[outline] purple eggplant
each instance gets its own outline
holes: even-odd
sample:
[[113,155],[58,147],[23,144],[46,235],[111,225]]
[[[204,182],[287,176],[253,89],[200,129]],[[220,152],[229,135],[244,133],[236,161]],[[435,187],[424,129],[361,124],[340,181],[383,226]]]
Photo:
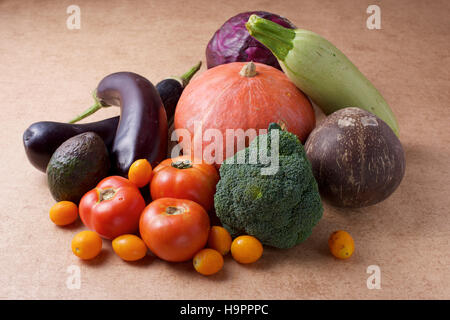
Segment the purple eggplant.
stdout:
[[[119,116],[96,122],[81,124],[73,123],[97,111],[92,107],[81,115],[74,119],[69,123],[47,121],[43,121],[34,123],[27,128],[23,135],[23,142],[26,154],[31,164],[39,170],[45,173],[49,161],[53,153],[63,142],[72,137],[79,134],[91,131],[97,133],[104,141],[110,154],[112,151],[112,147],[119,121]],[[164,79],[157,84],[156,88],[160,96],[165,108],[169,124],[173,123],[173,117],[176,105],[184,88],[193,76],[201,67],[201,61],[180,77],[172,77]],[[95,94],[94,98],[96,102],[95,106],[106,107],[106,105],[102,105]]]
[[[202,63],[200,61],[187,72],[179,77],[170,77],[163,80],[159,82],[156,86],[156,88],[163,102],[166,111],[168,122],[171,123],[173,122],[173,118],[175,111],[176,105],[185,87],[190,81],[195,74],[201,67]],[[95,102],[94,105],[70,121],[68,123],[75,123],[83,119],[96,112],[102,108],[110,106],[101,102],[98,98],[95,91],[93,97]]]
[[119,123],[113,143],[111,154],[111,161],[112,167],[116,174],[126,177],[130,166],[136,159],[147,159],[154,166],[165,159],[167,153],[168,131],[166,113],[161,99],[156,89],[150,81],[143,77],[135,73],[129,72],[117,72],[107,76],[98,84],[96,95],[103,105],[107,105],[120,106],[121,112]]
[[72,137],[79,134],[89,132],[94,132],[102,138],[108,150],[111,152],[116,130],[119,122],[119,116],[96,122],[84,124],[71,124],[58,122],[44,121],[34,123],[26,129],[23,135],[23,142],[26,154],[31,164],[39,170],[45,172],[51,157],[54,152],[63,142]]

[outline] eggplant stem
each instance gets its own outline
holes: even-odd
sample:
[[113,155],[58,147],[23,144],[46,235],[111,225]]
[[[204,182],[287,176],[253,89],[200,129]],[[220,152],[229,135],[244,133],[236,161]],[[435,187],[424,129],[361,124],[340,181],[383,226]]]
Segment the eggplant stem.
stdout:
[[[98,98],[96,94],[96,89],[92,94],[95,102],[92,106],[68,122],[71,124],[75,123],[93,114],[102,108],[111,106],[106,104],[105,104],[101,101]],[[181,81],[183,88],[188,84],[197,71],[201,68],[202,62],[200,61],[188,71],[179,78]]]
[[180,77],[182,81],[183,88],[188,84],[197,71],[201,68],[202,62],[200,61],[187,72]]
[[80,114],[76,117],[69,121],[70,124],[72,124],[82,120],[83,119],[93,114],[99,110],[104,107],[109,107],[109,105],[107,105],[101,102],[98,98],[96,94],[96,90],[94,90],[92,94],[93,97],[95,102],[92,106]]

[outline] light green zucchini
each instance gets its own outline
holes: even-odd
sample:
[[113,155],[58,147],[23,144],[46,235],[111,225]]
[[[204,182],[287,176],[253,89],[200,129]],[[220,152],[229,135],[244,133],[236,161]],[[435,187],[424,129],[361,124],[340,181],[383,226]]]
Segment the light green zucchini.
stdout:
[[358,107],[366,110],[376,115],[388,124],[398,137],[399,129],[395,116],[386,101],[372,84],[344,54],[331,43],[319,35],[310,31],[299,29],[294,30],[285,28],[271,21],[252,15],[246,24],[249,33],[268,48],[277,58],[284,72],[294,84],[311,98],[322,110],[326,115],[347,107]]

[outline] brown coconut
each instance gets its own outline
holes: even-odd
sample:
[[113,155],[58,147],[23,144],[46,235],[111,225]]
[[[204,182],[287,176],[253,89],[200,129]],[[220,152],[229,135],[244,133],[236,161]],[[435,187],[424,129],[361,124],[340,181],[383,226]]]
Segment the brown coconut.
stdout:
[[328,116],[319,126],[314,129],[308,138],[305,147],[308,157],[311,162],[314,175],[318,183],[321,195],[332,204],[341,207],[350,207],[357,208],[376,204],[384,200],[394,192],[401,182],[405,172],[405,155],[399,139],[386,123],[371,113],[361,109],[352,107],[339,110]]

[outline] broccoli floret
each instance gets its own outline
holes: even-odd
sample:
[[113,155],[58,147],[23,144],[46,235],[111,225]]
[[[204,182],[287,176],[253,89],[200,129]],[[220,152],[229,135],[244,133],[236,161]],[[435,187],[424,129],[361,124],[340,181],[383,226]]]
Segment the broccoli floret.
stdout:
[[[321,218],[323,213],[322,203],[319,194],[318,187],[302,144],[294,134],[282,130],[278,125],[270,124],[268,135],[261,135],[255,138],[248,148],[240,151],[234,155],[232,164],[227,160],[220,167],[220,179],[214,199],[216,213],[225,228],[234,236],[245,234],[253,235],[266,245],[281,248],[290,248],[310,237],[313,228]],[[274,175],[261,175],[261,169],[268,167],[273,163],[261,160],[259,150],[256,163],[250,160],[250,153],[259,147],[266,145],[265,153],[270,160],[272,145],[270,136],[274,133],[273,129],[278,129],[279,139],[279,169]],[[239,165],[236,160],[241,158],[245,153],[245,163]],[[266,139],[267,143],[261,144],[262,139]]]

